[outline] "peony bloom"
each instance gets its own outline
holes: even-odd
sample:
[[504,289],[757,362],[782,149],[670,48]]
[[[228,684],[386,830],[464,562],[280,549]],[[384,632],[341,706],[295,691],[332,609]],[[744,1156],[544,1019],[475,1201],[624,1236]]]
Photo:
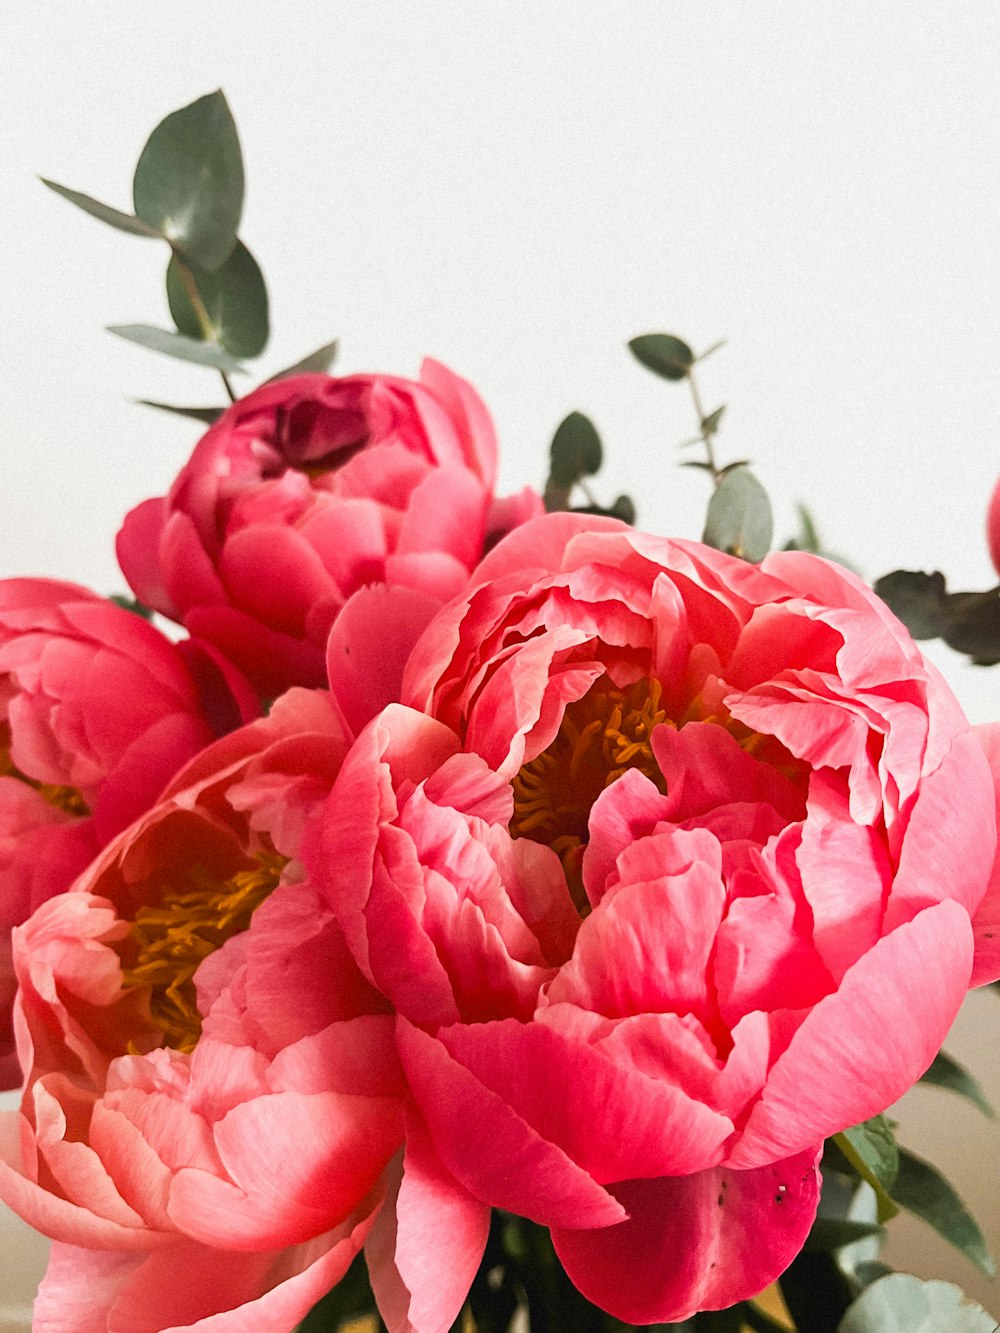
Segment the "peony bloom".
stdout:
[[0,1087],[15,1087],[19,1080],[9,1016],[14,986],[10,965],[9,934],[41,901],[65,890],[98,850],[153,803],[179,768],[217,737],[255,715],[258,707],[246,681],[213,648],[190,641],[175,645],[145,620],[78,586],[51,580],[27,578],[0,580]]
[[987,513],[987,520],[986,524],[988,545],[994,567],[1000,575],[1000,480],[999,478],[991,498]]
[[403,1138],[401,1081],[387,1005],[353,965],[331,911],[302,877],[297,851],[310,812],[327,793],[347,742],[324,694],[294,690],[278,701],[270,717],[234,733],[196,759],[157,805],[103,852],[68,893],[47,901],[14,935],[14,961],[20,986],[16,1012],[19,1052],[28,1077],[20,1111],[7,1114],[0,1135],[0,1196],[57,1244],[35,1308],[35,1332],[149,1333],[168,1328],[228,1333],[251,1325],[263,1333],[285,1333],[339,1280],[363,1242],[389,1183],[386,1168]]
[[[484,560],[475,587],[431,622],[406,668],[402,704],[389,707],[361,733],[342,767],[307,859],[363,972],[396,1009],[396,1042],[413,1101],[409,1133],[423,1164],[423,1186],[404,1172],[393,1222],[385,1209],[372,1230],[392,1259],[374,1285],[391,1329],[436,1333],[450,1326],[482,1254],[483,1219],[494,1205],[547,1225],[567,1273],[587,1298],[629,1324],[674,1321],[754,1295],[785,1268],[802,1245],[816,1210],[823,1139],[887,1108],[930,1064],[969,986],[1000,974],[987,889],[996,849],[995,787],[982,749],[948,689],[883,604],[857,578],[811,554],[778,552],[756,567],[695,543],[657,539],[606,521],[554,514],[519,528]],[[438,1266],[419,1243],[422,1225],[450,1206],[456,1211],[447,1261]]]
[[325,685],[324,660],[329,629],[352,594],[370,584],[385,584],[396,592],[396,616],[409,627],[422,627],[441,604],[463,590],[489,539],[541,511],[539,498],[529,491],[495,506],[496,441],[488,412],[469,384],[436,362],[426,360],[418,383],[378,374],[336,378],[319,374],[301,375],[266,385],[234,404],[203,437],[166,497],[146,501],[128,515],[118,538],[118,559],[129,583],[143,601],[219,647],[269,697],[294,684]]

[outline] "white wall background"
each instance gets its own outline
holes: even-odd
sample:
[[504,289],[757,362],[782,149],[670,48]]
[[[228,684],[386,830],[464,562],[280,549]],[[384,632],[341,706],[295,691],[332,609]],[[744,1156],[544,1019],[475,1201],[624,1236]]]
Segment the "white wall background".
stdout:
[[[434,0],[296,0],[295,4],[52,0],[6,14],[0,69],[0,432],[0,575],[42,573],[118,590],[112,539],[126,507],[164,490],[194,443],[194,427],[129,404],[130,397],[217,401],[212,373],[171,363],[102,333],[105,322],[166,322],[160,247],[110,231],[42,189],[36,172],[128,208],[132,168],[147,134],[162,115],[221,84],[241,126],[250,189],[242,232],[270,280],[274,335],[261,375],[339,334],[340,368],[414,374],[425,352],[448,362],[478,385],[500,427],[506,487],[542,482],[550,432],[570,408],[587,411],[603,432],[610,457],[598,489],[636,495],[643,525],[666,534],[699,535],[708,488],[702,475],[673,466],[693,418],[682,387],[662,384],[633,363],[623,344],[640,331],[674,331],[698,346],[730,340],[702,370],[705,399],[729,404],[720,444],[724,459],[750,456],[774,500],[782,538],[791,534],[797,497],[811,503],[825,538],[873,577],[897,566],[944,569],[954,587],[986,587],[994,578],[983,540],[983,508],[1000,468],[1000,92],[1000,12],[993,0],[897,5],[649,0]],[[910,1141],[938,1159],[948,1152],[968,1194],[995,1207],[1000,1139],[935,1093],[917,1092],[906,1110]],[[983,996],[956,1041],[1000,1098],[1000,998]],[[1000,718],[1000,670],[978,672],[944,649],[935,653],[974,719]],[[917,1253],[911,1232],[894,1258],[943,1274],[944,1250]],[[947,1270],[990,1303],[965,1264]],[[10,1291],[27,1283],[22,1259],[11,1262]],[[1000,1213],[986,1223],[1000,1249]]]

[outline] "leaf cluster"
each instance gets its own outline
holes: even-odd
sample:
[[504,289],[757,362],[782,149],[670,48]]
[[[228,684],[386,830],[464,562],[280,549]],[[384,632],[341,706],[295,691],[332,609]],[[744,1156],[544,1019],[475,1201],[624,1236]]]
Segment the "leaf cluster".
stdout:
[[941,639],[956,651],[968,655],[976,665],[994,665],[1000,662],[1000,586],[981,592],[948,592],[944,575],[940,572],[896,570],[876,581],[874,590],[904,624],[915,639]]

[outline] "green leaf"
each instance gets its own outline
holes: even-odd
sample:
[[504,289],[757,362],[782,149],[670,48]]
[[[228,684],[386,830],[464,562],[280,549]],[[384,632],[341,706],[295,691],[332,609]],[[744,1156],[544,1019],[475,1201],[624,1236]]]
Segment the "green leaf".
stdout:
[[742,466],[726,473],[715,489],[709,504],[703,538],[706,544],[753,562],[761,560],[770,548],[773,532],[773,519],[770,503],[764,488],[747,467]]
[[979,1226],[952,1186],[938,1170],[929,1163],[902,1148],[899,1152],[899,1171],[892,1189],[892,1196],[898,1204],[924,1221],[989,1276],[995,1273],[995,1263],[987,1248]]
[[108,331],[139,345],[185,361],[208,366],[231,373],[244,372],[244,366],[222,349],[212,344],[200,342],[171,331],[147,325],[133,324],[108,326]]
[[41,182],[49,188],[90,215],[95,217],[120,231],[149,238],[162,238],[161,233],[140,219],[103,203],[85,194],[68,188],[45,178],[40,177]]
[[207,338],[183,277],[186,268],[207,312],[212,331],[208,341],[216,342],[238,359],[258,356],[267,343],[269,332],[267,291],[261,271],[251,253],[239,240],[230,257],[217,269],[210,271],[194,265],[185,265],[176,255],[171,258],[167,271],[166,286],[170,312],[180,332],[196,340]]
[[226,409],[222,407],[188,407],[179,405],[167,404],[151,400],[141,399],[135,399],[135,403],[176,415],[196,420],[208,424],[213,424],[222,414]]
[[294,364],[271,375],[264,383],[268,383],[301,374],[312,373],[323,373],[328,371],[334,360],[338,349],[338,340],[333,340],[312,352]]
[[955,1092],[971,1101],[990,1119],[995,1118],[995,1112],[978,1081],[961,1065],[941,1050],[928,1069],[922,1076],[920,1081]]
[[639,362],[654,373],[667,380],[676,381],[684,379],[695,362],[695,356],[687,343],[672,335],[655,333],[638,336],[629,341],[628,347]]
[[225,262],[235,246],[243,202],[244,180],[242,158],[236,126],[223,93],[219,89],[168,115],[153,131],[140,156],[132,183],[136,215],[166,238],[185,258],[205,269],[214,270]]
[[152,609],[137,599],[121,594],[113,594],[107,599],[122,609],[137,615],[146,620],[151,620],[154,613]]
[[947,624],[947,598],[945,577],[938,571],[928,574],[921,571],[897,570],[875,581],[874,591],[903,623],[915,639],[929,639],[938,637],[945,631]]
[[832,1142],[858,1176],[872,1187],[877,1196],[879,1222],[885,1222],[898,1213],[897,1201],[889,1194],[899,1167],[899,1154],[891,1128],[881,1114],[834,1136]]
[[977,1304],[968,1300],[956,1285],[939,1281],[923,1281],[909,1274],[892,1273],[871,1284],[848,1309],[838,1327],[838,1333],[996,1333],[997,1322]]
[[804,1246],[804,1250],[811,1253],[832,1251],[866,1238],[884,1235],[884,1228],[876,1222],[826,1217],[817,1217],[812,1226]]
[[550,448],[550,481],[559,486],[571,486],[585,476],[592,475],[599,470],[602,460],[602,446],[598,432],[589,418],[580,412],[571,412],[557,427]]
[[963,592],[950,594],[947,600],[948,623],[942,636],[950,647],[971,657],[976,664],[992,665],[1000,661],[1000,587],[984,592]]
[[714,435],[717,431],[722,417],[725,411],[725,404],[710,414],[702,420],[701,425],[703,435],[708,436]]

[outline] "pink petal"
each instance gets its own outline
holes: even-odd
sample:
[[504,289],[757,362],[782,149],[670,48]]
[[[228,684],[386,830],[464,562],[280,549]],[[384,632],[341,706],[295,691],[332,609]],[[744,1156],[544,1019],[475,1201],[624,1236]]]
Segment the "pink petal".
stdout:
[[819,1196],[818,1149],[814,1147],[791,1158],[746,1172],[718,1167],[692,1175],[623,1182],[612,1191],[629,1212],[628,1220],[616,1226],[583,1231],[553,1230],[552,1239],[558,1255],[575,1286],[592,1302],[630,1325],[682,1321],[698,1311],[722,1309],[757,1294],[786,1268],[801,1248],[814,1218]]

